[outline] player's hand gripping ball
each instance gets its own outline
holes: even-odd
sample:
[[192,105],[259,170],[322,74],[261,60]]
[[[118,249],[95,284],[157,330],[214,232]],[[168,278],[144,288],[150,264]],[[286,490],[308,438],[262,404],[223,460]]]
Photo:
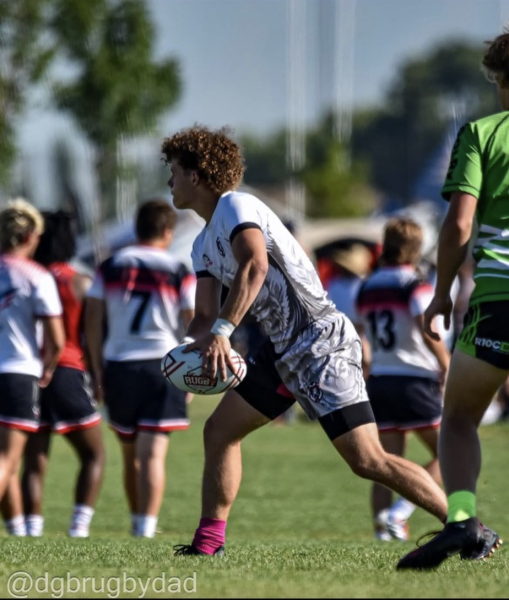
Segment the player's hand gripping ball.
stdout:
[[163,376],[180,390],[197,394],[212,395],[222,393],[237,386],[245,377],[247,369],[244,359],[234,350],[230,349],[230,358],[235,370],[234,372],[230,366],[226,364],[227,377],[224,382],[219,374],[214,378],[202,374],[202,353],[197,350],[184,353],[186,344],[182,344],[169,351],[163,358],[161,362],[161,369]]

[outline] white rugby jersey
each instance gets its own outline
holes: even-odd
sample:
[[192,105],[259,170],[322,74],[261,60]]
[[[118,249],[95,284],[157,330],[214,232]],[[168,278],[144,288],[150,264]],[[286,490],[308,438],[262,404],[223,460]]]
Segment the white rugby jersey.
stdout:
[[196,283],[195,278],[182,263],[177,261],[165,250],[142,245],[137,245],[122,249],[101,264],[96,274],[87,296],[105,301],[107,314],[107,335],[104,350],[105,359],[113,361],[122,361],[160,359],[170,349],[178,344],[178,340],[182,333],[179,315],[181,310],[194,309]]
[[47,270],[33,261],[6,254],[0,254],[0,373],[17,373],[40,377],[42,373],[41,353],[37,339],[37,320],[40,318],[58,316],[62,315],[62,308],[54,278]]
[[433,288],[427,283],[421,282],[414,268],[410,266],[405,265],[397,267],[382,267],[370,276],[362,286],[357,299],[357,309],[372,349],[372,363],[370,373],[374,375],[399,375],[427,377],[437,379],[439,374],[439,365],[435,356],[425,344],[421,331],[414,318],[424,313],[433,296]]
[[339,314],[325,292],[312,263],[302,248],[276,215],[256,197],[249,194],[237,192],[226,192],[220,198],[211,220],[197,237],[193,246],[192,258],[197,277],[212,276],[230,289],[238,268],[231,245],[237,233],[249,228],[259,228],[264,236],[268,254],[269,269],[261,290],[250,308],[250,312],[260,324],[264,332],[275,345],[276,352],[282,353],[302,329],[311,323],[322,320],[329,321],[338,318]]

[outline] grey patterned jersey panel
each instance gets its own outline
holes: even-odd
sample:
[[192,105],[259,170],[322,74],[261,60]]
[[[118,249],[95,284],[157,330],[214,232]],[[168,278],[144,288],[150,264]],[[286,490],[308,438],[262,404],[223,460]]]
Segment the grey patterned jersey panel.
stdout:
[[264,332],[274,344],[277,352],[281,352],[292,343],[301,331],[311,324],[320,321],[329,322],[337,319],[339,315],[323,287],[311,261],[303,249],[276,215],[256,197],[244,193],[228,192],[221,197],[211,220],[197,238],[193,247],[193,265],[196,272],[206,271],[230,289],[238,267],[232,249],[232,243],[239,232],[249,228],[258,228],[263,233],[269,258],[269,269],[263,285],[249,312],[259,321]]

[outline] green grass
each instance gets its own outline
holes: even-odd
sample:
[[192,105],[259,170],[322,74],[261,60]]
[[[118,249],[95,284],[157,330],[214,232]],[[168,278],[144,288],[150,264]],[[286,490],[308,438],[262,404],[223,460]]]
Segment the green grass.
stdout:
[[[172,544],[189,543],[199,518],[202,459],[201,427],[216,401],[199,397],[191,406],[192,427],[189,432],[173,434],[167,465],[167,490],[159,523],[164,532],[152,540],[132,540],[128,534],[129,517],[121,482],[121,464],[118,445],[112,434],[104,427],[108,454],[106,475],[89,540],[70,540],[65,536],[72,507],[72,488],[77,462],[63,439],[54,440],[45,500],[46,536],[37,540],[0,537],[0,595],[8,598],[7,580],[14,571],[26,571],[35,579],[46,574],[54,589],[40,594],[32,587],[27,597],[108,597],[108,587],[101,592],[101,578],[139,577],[145,586],[147,577],[169,577],[186,577],[196,573],[196,597],[507,597],[508,552],[503,549],[489,562],[472,564],[453,557],[433,573],[399,573],[394,570],[397,559],[412,548],[417,537],[438,525],[434,519],[418,510],[411,519],[412,542],[383,544],[373,541],[368,498],[369,484],[355,477],[338,457],[319,426],[302,422],[280,428],[269,426],[251,436],[243,444],[244,479],[227,528],[227,557],[220,559],[172,557]],[[479,485],[479,516],[509,539],[506,475],[509,456],[509,426],[499,425],[482,428],[484,463]],[[95,577],[96,594],[88,580],[85,594],[63,594],[59,578],[66,576]],[[427,457],[417,443],[411,443],[409,457],[422,461]],[[118,593],[115,579],[111,579],[109,597],[124,597],[130,594]],[[179,594],[153,592],[150,581],[145,597],[166,597]],[[142,597],[140,586],[130,597]],[[156,592],[164,581],[157,580]],[[45,586],[41,578],[39,590]]]

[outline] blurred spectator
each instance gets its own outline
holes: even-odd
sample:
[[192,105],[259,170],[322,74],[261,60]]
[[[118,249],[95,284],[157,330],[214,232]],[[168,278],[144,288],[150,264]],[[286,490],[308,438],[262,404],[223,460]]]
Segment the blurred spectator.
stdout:
[[357,243],[347,248],[337,250],[331,255],[331,259],[336,266],[335,274],[329,281],[326,288],[329,294],[331,300],[339,311],[343,312],[355,325],[356,317],[355,303],[361,285],[364,279],[370,272],[372,257],[371,253],[363,244]]

